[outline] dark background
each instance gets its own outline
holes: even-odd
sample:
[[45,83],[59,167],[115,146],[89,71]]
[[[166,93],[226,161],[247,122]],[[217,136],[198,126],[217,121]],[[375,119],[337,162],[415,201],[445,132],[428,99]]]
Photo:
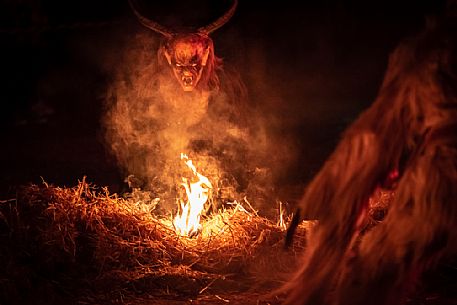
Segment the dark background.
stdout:
[[[238,69],[248,88],[251,100],[265,120],[272,139],[286,139],[291,151],[289,161],[278,171],[277,182],[283,185],[303,185],[316,172],[335,145],[342,131],[375,97],[386,67],[388,55],[401,39],[421,29],[425,22],[425,16],[444,11],[444,1],[372,1],[352,0],[310,2],[300,1],[255,1],[241,0],[235,16],[223,27],[212,34],[217,54],[227,63]],[[131,12],[126,0],[71,0],[67,1],[47,0],[8,1],[0,3],[0,64],[1,82],[0,99],[1,103],[0,198],[6,199],[13,196],[18,185],[44,180],[60,186],[73,186],[86,174],[89,181],[101,186],[108,185],[113,192],[120,190],[121,179],[116,165],[103,144],[100,121],[104,103],[104,94],[124,48],[134,33],[147,30],[140,25]],[[137,2],[144,14],[168,26],[205,25],[221,14],[230,4],[228,0],[162,1],[144,1]],[[294,198],[297,194],[292,191],[286,197]],[[150,31],[150,35],[159,35]]]

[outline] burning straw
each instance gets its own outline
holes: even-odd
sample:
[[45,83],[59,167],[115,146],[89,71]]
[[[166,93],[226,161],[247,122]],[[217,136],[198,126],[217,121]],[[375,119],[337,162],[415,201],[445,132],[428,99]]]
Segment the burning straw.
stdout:
[[0,255],[2,272],[7,276],[2,279],[3,289],[10,297],[21,293],[21,289],[33,288],[35,278],[39,278],[60,287],[65,293],[73,296],[81,294],[81,289],[87,290],[83,299],[95,293],[111,293],[115,290],[142,291],[195,295],[228,288],[238,290],[257,285],[271,284],[281,280],[279,275],[293,267],[291,258],[304,247],[306,233],[311,223],[303,223],[292,250],[287,252],[283,250],[283,229],[274,222],[259,216],[250,206],[248,202],[233,204],[233,208],[222,210],[202,221],[202,230],[196,238],[180,237],[174,230],[171,218],[158,216],[154,214],[155,202],[133,198],[122,198],[108,192],[107,188],[98,188],[88,184],[84,179],[74,188],[55,187],[46,183],[25,187],[20,191],[16,200],[0,203],[0,227],[4,233],[0,236],[4,249]]

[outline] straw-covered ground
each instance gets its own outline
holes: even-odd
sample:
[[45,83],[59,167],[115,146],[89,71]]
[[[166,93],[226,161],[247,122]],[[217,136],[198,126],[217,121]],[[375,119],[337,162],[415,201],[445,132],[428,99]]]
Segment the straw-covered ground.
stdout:
[[15,199],[3,201],[0,206],[0,240],[2,247],[0,254],[0,296],[6,303],[41,304],[77,303],[82,304],[118,303],[129,304],[178,304],[191,301],[195,304],[221,303],[240,304],[261,304],[269,292],[280,285],[288,271],[293,269],[295,256],[303,250],[307,231],[312,226],[312,222],[304,222],[301,226],[292,248],[284,251],[284,232],[275,222],[259,216],[247,201],[235,204],[230,208],[202,220],[202,231],[194,238],[180,237],[174,231],[170,216],[157,216],[154,210],[155,202],[146,196],[132,196],[121,198],[105,189],[92,186],[83,180],[74,188],[62,188],[46,184],[22,187]]
[[[173,228],[171,216],[156,212],[157,202],[146,193],[134,192],[126,197],[110,194],[106,188],[101,188],[88,184],[84,179],[74,188],[55,187],[46,183],[21,187],[16,198],[0,201],[0,304],[156,304],[160,305],[181,304],[280,304],[281,300],[270,294],[284,282],[297,267],[297,259],[306,247],[306,236],[315,222],[304,222],[300,225],[291,248],[284,250],[284,231],[275,221],[260,217],[246,200],[202,219],[202,229],[196,237],[191,238],[178,236]],[[416,293],[407,304],[418,305],[457,304],[455,292],[457,273],[454,264],[429,275],[431,280]],[[387,212],[389,203],[393,196],[392,192],[378,190],[371,199],[367,231],[382,220]]]

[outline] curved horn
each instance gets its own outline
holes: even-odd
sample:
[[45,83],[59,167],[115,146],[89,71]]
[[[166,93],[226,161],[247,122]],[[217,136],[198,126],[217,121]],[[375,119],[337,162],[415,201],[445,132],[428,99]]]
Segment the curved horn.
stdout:
[[141,23],[146,27],[167,37],[170,37],[174,34],[171,31],[159,24],[145,17],[138,12],[132,0],[128,0],[130,6],[136,16]]
[[209,34],[224,25],[233,15],[236,9],[238,2],[238,0],[232,0],[232,5],[228,11],[222,16],[212,23],[204,27],[199,28],[198,31],[205,34]]

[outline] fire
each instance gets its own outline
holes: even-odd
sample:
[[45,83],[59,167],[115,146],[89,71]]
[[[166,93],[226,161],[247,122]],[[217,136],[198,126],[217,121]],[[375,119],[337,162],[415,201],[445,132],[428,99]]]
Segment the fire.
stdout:
[[183,177],[180,185],[184,187],[186,194],[187,200],[179,199],[179,210],[173,221],[173,224],[177,233],[182,236],[188,236],[190,237],[196,235],[201,230],[200,219],[201,213],[204,207],[204,205],[211,197],[212,185],[208,178],[198,173],[196,168],[186,154],[181,153],[181,158],[192,172],[197,181],[193,182],[188,179]]
[[280,230],[286,230],[287,228],[286,221],[285,223],[285,218],[284,213],[285,215],[285,209],[283,208],[283,204],[280,200],[279,203],[279,218],[277,224],[278,227],[282,229]]

